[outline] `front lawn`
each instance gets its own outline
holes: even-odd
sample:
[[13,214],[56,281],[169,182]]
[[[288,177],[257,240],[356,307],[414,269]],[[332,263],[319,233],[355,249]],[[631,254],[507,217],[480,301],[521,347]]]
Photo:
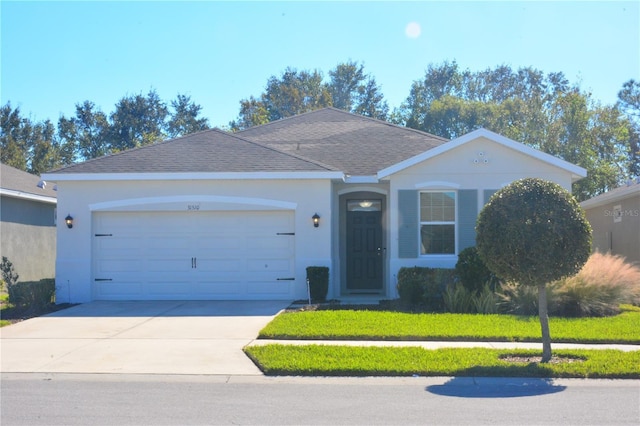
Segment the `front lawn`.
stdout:
[[429,350],[417,347],[362,347],[319,345],[289,345],[272,344],[246,347],[245,352],[266,375],[335,376],[456,376],[601,378],[640,379],[640,351],[625,352],[613,350],[554,350],[554,362],[543,364],[536,362],[514,362],[514,358],[540,355],[540,351],[526,350],[498,350],[481,348],[447,349]]
[[[287,312],[278,316],[260,332],[259,338],[268,339],[339,340],[393,340],[502,341],[541,342],[541,336],[539,318],[509,315],[445,314],[418,314],[382,311],[352,310],[319,310],[315,311]],[[617,316],[597,318],[550,318],[550,331],[553,342],[640,344],[640,308],[631,306],[623,306],[623,312]]]

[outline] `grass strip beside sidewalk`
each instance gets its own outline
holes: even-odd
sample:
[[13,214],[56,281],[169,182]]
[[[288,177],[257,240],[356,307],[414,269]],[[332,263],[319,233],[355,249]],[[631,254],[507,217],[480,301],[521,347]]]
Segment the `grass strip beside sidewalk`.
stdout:
[[432,350],[416,347],[365,347],[318,345],[291,345],[270,344],[255,346],[249,346],[244,349],[247,354],[266,375],[333,376],[451,376],[504,377],[605,378],[640,379],[640,351],[625,352],[614,350],[554,350],[554,357],[564,362],[542,364],[535,362],[514,362],[504,358],[539,356],[541,351],[529,350],[501,350],[481,348],[451,348]]

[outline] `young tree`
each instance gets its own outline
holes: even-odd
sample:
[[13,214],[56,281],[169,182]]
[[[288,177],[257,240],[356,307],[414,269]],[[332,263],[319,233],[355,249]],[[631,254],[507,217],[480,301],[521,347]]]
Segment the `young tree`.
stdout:
[[546,294],[546,284],[578,272],[587,260],[591,251],[591,228],[582,209],[574,197],[567,191],[557,184],[535,178],[527,178],[512,183],[493,195],[489,202],[479,214],[476,229],[477,233],[476,244],[479,255],[492,272],[503,279],[516,282],[520,285],[534,286],[538,288],[539,311],[543,348],[542,362],[548,362],[551,358],[551,339],[549,330]]

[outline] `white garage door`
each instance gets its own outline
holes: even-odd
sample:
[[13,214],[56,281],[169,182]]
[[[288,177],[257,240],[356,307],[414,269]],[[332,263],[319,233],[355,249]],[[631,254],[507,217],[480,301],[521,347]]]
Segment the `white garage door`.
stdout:
[[179,300],[214,299],[238,300],[249,299],[287,299],[292,297],[295,265],[293,212],[273,211],[235,212],[98,212],[94,214],[93,251],[93,296],[99,300],[153,300],[166,299]]

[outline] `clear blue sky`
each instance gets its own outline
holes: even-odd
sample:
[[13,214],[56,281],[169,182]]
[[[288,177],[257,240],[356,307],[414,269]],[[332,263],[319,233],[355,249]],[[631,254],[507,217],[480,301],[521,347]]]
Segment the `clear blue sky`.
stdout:
[[422,78],[429,64],[456,60],[461,68],[478,71],[504,64],[517,68],[530,65],[545,72],[563,72],[571,82],[591,91],[595,99],[611,105],[625,80],[640,78],[640,1],[613,2],[474,2],[360,2],[225,2],[211,1],[189,2],[14,2],[1,0],[1,102],[19,106],[23,114],[37,121],[49,118],[56,123],[60,115],[73,116],[76,103],[90,99],[108,114],[121,97],[155,90],[166,103],[179,93],[190,95],[213,126],[225,125],[238,116],[240,99],[261,95],[270,76],[279,75],[289,66],[301,70],[318,69],[325,75],[339,63],[352,60],[364,63],[365,71],[375,77],[392,109],[408,97],[412,82]]

